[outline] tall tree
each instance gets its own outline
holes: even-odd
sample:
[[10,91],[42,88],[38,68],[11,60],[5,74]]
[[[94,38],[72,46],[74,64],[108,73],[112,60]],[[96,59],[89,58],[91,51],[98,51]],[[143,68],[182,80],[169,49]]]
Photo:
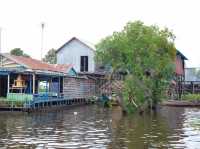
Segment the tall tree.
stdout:
[[56,64],[57,60],[56,54],[56,50],[54,49],[50,49],[43,59],[43,61],[51,64]]
[[125,78],[123,82],[124,88],[122,95],[124,104],[128,111],[132,111],[136,108],[140,108],[146,105],[150,105],[157,104],[160,100],[164,98],[166,90],[174,72],[174,63],[176,52],[174,44],[175,35],[166,28],[161,30],[158,26],[153,25],[151,26],[144,25],[144,23],[140,21],[134,22],[129,22],[124,28],[121,32],[115,32],[110,36],[109,36],[104,39],[97,45],[96,60],[98,63],[107,64],[111,64],[112,68],[114,72],[122,69],[128,73]]
[[12,55],[18,56],[31,57],[29,55],[23,52],[24,51],[20,49],[22,48],[15,48],[11,50],[10,53]]

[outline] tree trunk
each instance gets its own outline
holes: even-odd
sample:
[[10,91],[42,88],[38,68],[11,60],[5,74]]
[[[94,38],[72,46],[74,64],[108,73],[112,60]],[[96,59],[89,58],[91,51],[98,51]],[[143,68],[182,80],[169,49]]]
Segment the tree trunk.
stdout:
[[117,100],[119,104],[119,105],[122,109],[123,114],[126,114],[127,113],[127,109],[124,103],[123,96],[120,92],[118,95],[117,93]]

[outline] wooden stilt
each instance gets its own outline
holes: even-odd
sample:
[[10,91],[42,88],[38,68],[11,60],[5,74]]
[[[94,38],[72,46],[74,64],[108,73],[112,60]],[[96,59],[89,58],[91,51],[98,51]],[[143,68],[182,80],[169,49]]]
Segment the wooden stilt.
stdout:
[[60,89],[61,77],[59,75],[58,82],[58,97],[60,97],[61,90]]
[[194,93],[194,83],[192,81],[192,93]]
[[33,89],[32,93],[35,94],[35,74],[33,74],[33,84],[32,89]]
[[10,74],[8,74],[7,81],[7,93],[11,92],[10,91]]

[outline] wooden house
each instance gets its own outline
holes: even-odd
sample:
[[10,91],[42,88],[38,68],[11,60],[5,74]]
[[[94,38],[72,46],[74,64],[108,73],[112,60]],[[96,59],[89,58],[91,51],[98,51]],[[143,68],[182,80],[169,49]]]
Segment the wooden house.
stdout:
[[185,60],[187,60],[187,58],[178,50],[177,49],[176,56],[175,64],[176,66],[176,74],[177,80],[183,81],[185,78]]
[[171,95],[170,95],[172,99],[181,99],[183,92],[185,77],[185,60],[187,60],[187,59],[178,49],[176,52],[175,66],[175,70],[174,83],[173,87],[171,87],[170,91],[169,91]]
[[17,102],[19,101],[23,103],[23,106],[26,106],[28,101],[28,104],[29,107],[37,105],[37,106],[43,104],[47,105],[50,103],[65,103],[71,101],[88,98],[94,95],[94,85],[93,80],[86,77],[79,77],[74,69],[72,65],[62,64],[58,64],[54,65],[45,63],[41,61],[30,58],[19,56],[15,56],[8,54],[0,54],[0,97],[3,97],[12,102]]
[[95,48],[92,44],[81,40],[75,37],[73,37],[58,49],[56,53],[57,53],[57,64],[73,64],[74,69],[79,73],[81,72],[94,73],[95,71],[95,62],[94,58],[95,54]]

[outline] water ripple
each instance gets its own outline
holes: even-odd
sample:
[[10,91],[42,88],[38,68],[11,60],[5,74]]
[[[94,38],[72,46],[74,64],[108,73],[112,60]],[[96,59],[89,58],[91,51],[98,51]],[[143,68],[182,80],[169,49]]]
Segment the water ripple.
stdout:
[[[76,149],[83,148],[94,148],[105,149],[103,148],[126,149],[128,148],[133,149],[147,148],[151,149],[158,148],[173,148],[180,149],[184,148],[193,149],[200,147],[200,109],[167,108],[163,108],[156,114],[146,114],[143,116],[138,115],[121,117],[119,111],[117,111],[95,106],[84,106],[62,111],[58,111],[47,113],[34,113],[29,115],[22,113],[15,114],[7,113],[0,113],[0,148],[34,148],[38,149],[49,148],[49,149],[60,148]],[[75,111],[79,114],[76,116],[72,115]]]

